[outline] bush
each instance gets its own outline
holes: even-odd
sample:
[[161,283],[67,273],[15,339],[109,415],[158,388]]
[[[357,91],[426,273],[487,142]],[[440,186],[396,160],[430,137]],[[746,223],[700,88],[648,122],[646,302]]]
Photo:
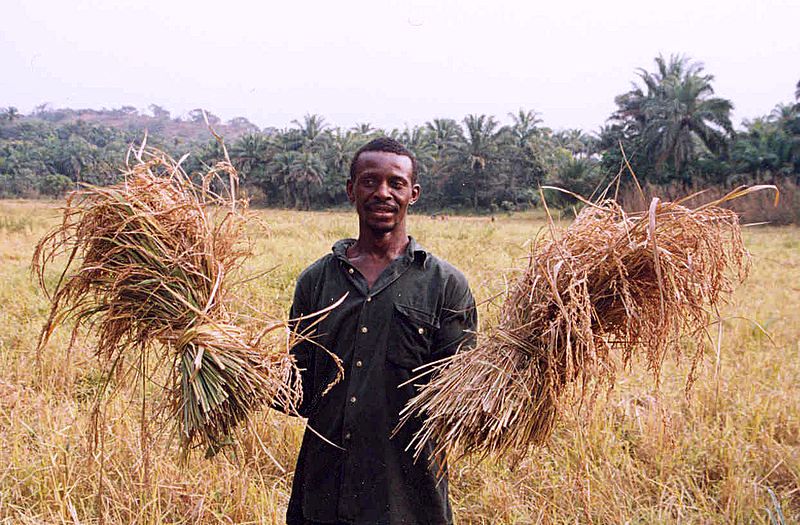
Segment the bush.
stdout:
[[39,192],[43,195],[54,197],[60,197],[70,189],[73,184],[71,179],[61,174],[48,174],[39,181]]

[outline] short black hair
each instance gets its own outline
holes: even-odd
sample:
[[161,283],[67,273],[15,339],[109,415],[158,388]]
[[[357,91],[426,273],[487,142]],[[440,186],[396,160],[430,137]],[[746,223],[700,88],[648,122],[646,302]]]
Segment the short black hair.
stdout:
[[376,152],[385,152],[405,156],[411,159],[412,167],[412,171],[411,175],[412,183],[417,183],[417,162],[413,153],[397,140],[387,137],[380,137],[372,140],[359,148],[354,155],[350,164],[350,180],[354,182],[356,173],[356,164],[361,153],[373,151]]

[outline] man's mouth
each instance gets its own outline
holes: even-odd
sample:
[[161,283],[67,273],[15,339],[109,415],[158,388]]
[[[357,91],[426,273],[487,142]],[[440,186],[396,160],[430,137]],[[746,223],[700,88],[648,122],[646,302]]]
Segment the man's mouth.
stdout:
[[396,208],[391,206],[377,205],[372,205],[367,208],[369,212],[378,213],[394,213],[398,210]]

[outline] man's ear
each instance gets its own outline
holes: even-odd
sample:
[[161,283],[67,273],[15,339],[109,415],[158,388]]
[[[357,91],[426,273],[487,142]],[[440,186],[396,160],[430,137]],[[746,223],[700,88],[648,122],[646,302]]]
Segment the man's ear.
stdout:
[[413,204],[419,199],[421,192],[421,186],[418,184],[414,184],[412,187],[412,195],[409,204]]
[[355,197],[353,189],[353,181],[352,179],[348,179],[346,183],[346,192],[350,203],[354,203],[355,201]]

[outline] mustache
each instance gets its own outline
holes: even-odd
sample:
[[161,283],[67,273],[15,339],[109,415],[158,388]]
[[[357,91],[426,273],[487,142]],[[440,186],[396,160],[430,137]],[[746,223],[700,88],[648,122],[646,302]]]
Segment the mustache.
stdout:
[[366,209],[370,211],[389,211],[393,212],[398,211],[399,207],[398,206],[380,202],[374,202],[366,205]]

